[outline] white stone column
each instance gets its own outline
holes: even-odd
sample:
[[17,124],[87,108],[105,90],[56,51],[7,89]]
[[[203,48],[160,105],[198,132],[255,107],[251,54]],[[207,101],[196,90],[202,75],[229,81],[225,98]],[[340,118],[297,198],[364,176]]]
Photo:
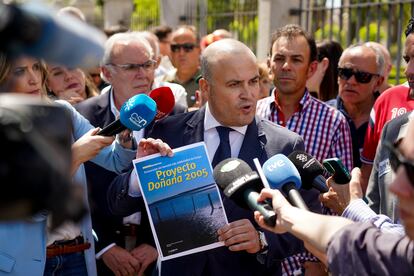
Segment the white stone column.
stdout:
[[133,10],[133,0],[104,0],[104,9],[103,13],[104,19],[104,28],[108,28],[112,26],[119,26],[121,25],[129,28],[131,22],[131,18]]
[[259,23],[257,45],[257,57],[259,61],[265,60],[269,50],[271,39],[271,34],[278,28],[287,24],[293,23],[298,24],[299,20],[298,16],[290,15],[290,9],[295,9],[299,8],[299,0],[292,0],[288,1],[282,0],[259,0],[258,7],[258,15]]

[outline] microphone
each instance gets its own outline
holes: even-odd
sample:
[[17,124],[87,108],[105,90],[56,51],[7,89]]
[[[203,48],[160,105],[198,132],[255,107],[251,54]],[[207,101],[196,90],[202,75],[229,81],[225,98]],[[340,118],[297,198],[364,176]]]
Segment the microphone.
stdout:
[[300,174],[302,186],[304,189],[309,190],[313,187],[322,193],[328,192],[328,188],[326,184],[326,180],[323,174],[325,170],[318,160],[314,157],[303,151],[294,151],[287,157],[295,166]]
[[156,102],[148,96],[144,94],[139,94],[132,97],[125,102],[122,106],[120,112],[120,118],[116,120],[98,132],[97,135],[107,136],[111,136],[115,135],[128,128],[132,130],[138,131],[150,124],[155,117],[157,108]]
[[157,120],[161,119],[165,117],[173,110],[175,103],[175,98],[172,91],[170,87],[160,87],[153,90],[149,93],[149,97],[154,100],[157,106],[156,114],[155,116],[155,120]]
[[267,179],[269,183],[271,188],[276,189],[283,191],[293,205],[301,209],[308,210],[308,209],[300,194],[298,190],[301,186],[301,181],[300,176],[298,171],[292,163],[287,157],[282,154],[276,154],[276,155],[267,160],[263,165],[264,174]]
[[264,188],[260,178],[256,172],[252,170],[248,164],[241,159],[233,158],[229,158],[222,161],[214,167],[213,176],[218,186],[222,189],[225,196],[233,200],[238,205],[243,208],[259,211],[263,216],[266,223],[270,226],[275,226],[276,216],[271,205],[266,202],[258,202],[259,192]]
[[7,5],[0,3],[0,34],[1,42],[0,49],[11,55],[27,55],[44,59],[49,62],[65,65],[72,68],[81,67],[87,68],[98,65],[104,53],[103,46],[106,40],[106,36],[99,30],[77,19],[67,15],[55,16],[52,11],[37,3],[31,3],[23,5]]

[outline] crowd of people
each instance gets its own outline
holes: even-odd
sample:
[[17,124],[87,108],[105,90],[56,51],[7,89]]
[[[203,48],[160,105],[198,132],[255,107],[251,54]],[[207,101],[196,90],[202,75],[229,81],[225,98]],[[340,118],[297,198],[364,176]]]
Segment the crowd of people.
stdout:
[[[318,43],[301,26],[290,24],[275,30],[272,36],[268,59],[261,63],[246,45],[232,37],[230,32],[220,29],[200,39],[195,26],[159,26],[149,31],[121,31],[110,36],[104,46],[104,55],[98,68],[69,68],[30,57],[11,58],[0,52],[0,91],[30,95],[67,109],[72,119],[72,184],[84,187],[84,201],[89,211],[79,223],[66,222],[55,229],[51,225],[47,209],[26,220],[0,222],[0,275],[286,275],[414,275],[414,121],[411,111],[414,107],[414,18],[407,25],[404,53],[407,83],[393,87],[388,81],[392,60],[388,50],[377,41],[352,45],[344,49],[336,41],[322,41]],[[295,151],[305,151],[322,163],[326,158],[339,158],[353,176],[348,184],[339,185],[326,173],[328,192],[322,193],[315,189],[299,189],[309,211],[294,207],[279,190],[263,189],[258,200],[271,200],[277,217],[275,227],[265,224],[261,213],[240,208],[232,199],[221,197],[229,223],[218,231],[217,238],[225,246],[160,262],[157,247],[132,163],[133,159],[159,152],[167,158],[173,155],[172,149],[204,141],[209,158],[214,164],[228,157],[238,157],[254,168],[254,157],[262,164],[276,154],[288,155]],[[115,136],[100,136],[97,132],[118,118],[122,104],[136,94],[149,94],[154,88],[170,87],[176,103],[170,114],[139,131],[125,130]],[[69,14],[84,22],[83,12],[71,7],[60,10],[59,14]]]

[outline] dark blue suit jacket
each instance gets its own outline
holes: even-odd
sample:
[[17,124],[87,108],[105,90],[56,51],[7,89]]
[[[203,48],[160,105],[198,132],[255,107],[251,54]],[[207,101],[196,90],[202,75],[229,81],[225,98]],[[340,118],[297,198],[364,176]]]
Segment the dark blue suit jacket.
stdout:
[[[279,275],[281,270],[280,265],[280,260],[286,257],[303,250],[303,243],[289,234],[277,235],[266,231],[266,237],[269,243],[269,250],[265,264],[259,262],[256,255],[245,252],[230,252],[226,246],[199,253],[170,260],[162,263],[162,275]],[[273,155],[280,153],[287,155],[296,150],[304,150],[303,140],[300,136],[269,121],[256,118],[248,127],[238,157],[248,163],[254,169],[253,159],[258,158],[262,164]],[[174,148],[179,147],[204,140],[204,121],[205,109],[203,108],[197,111],[169,117],[156,123],[148,136],[155,138],[160,138]],[[127,195],[129,174],[125,174],[117,177],[111,185],[108,195],[109,205],[112,211],[120,214],[124,212],[132,212],[133,206],[137,200]],[[231,200],[222,196],[223,202],[229,222],[247,218],[258,228],[253,217],[253,212],[239,207]],[[311,210],[320,211],[320,205],[317,191],[301,191],[302,195]]]

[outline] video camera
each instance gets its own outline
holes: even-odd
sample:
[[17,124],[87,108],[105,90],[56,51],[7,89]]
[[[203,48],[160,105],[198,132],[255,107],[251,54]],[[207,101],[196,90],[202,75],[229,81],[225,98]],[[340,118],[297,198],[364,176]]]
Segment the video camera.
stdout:
[[56,226],[68,219],[76,221],[80,219],[86,211],[83,196],[84,191],[81,186],[71,183],[71,147],[72,141],[71,130],[72,126],[70,114],[64,108],[54,104],[48,104],[29,96],[5,94],[0,96],[0,143],[2,147],[0,157],[0,220],[7,220],[27,218],[43,210],[49,211],[52,217],[52,226]]

